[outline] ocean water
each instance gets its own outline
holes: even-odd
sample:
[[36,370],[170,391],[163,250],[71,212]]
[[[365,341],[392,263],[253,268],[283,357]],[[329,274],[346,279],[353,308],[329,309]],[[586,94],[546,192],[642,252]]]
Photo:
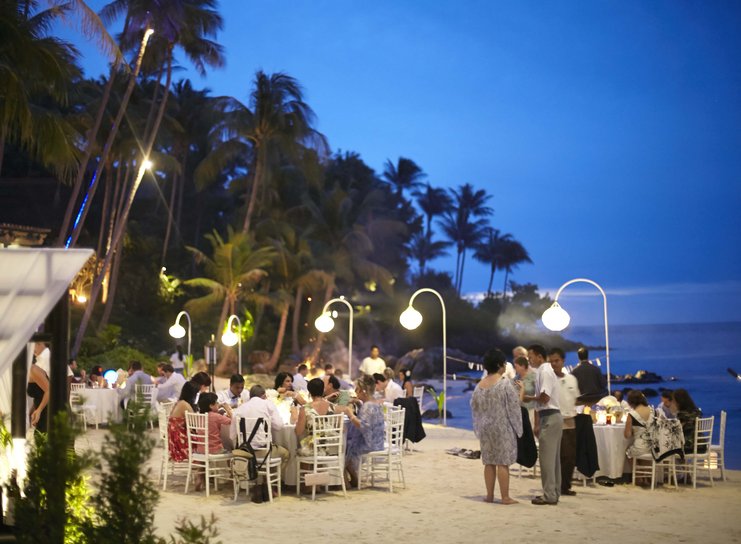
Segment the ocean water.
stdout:
[[[741,359],[738,354],[741,337],[741,322],[721,323],[643,325],[619,325],[610,327],[610,354],[612,374],[632,374],[641,369],[661,375],[666,381],[657,384],[637,385],[616,384],[612,390],[624,387],[686,389],[705,416],[716,415],[713,442],[717,444],[721,409],[727,412],[726,440],[725,451],[727,468],[741,469],[741,380],[734,379],[727,371],[729,367],[741,373]],[[467,381],[448,380],[448,409],[454,416],[447,421],[450,426],[471,429],[472,425],[469,405],[471,392]],[[591,345],[604,345],[604,327],[571,327],[563,334],[569,339]],[[589,358],[600,358],[605,373],[605,350],[592,349]],[[577,363],[576,353],[568,353],[566,364],[572,365]],[[659,397],[649,397],[649,404],[657,405]],[[427,396],[426,407],[431,408],[431,399]],[[676,381],[668,381],[673,376]]]

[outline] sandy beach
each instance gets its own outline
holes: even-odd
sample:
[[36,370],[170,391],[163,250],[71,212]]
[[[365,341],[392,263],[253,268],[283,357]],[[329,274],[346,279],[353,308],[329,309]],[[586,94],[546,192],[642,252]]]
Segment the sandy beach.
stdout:
[[[510,494],[521,503],[510,506],[483,503],[483,468],[480,460],[470,460],[446,454],[444,450],[455,447],[478,449],[478,442],[471,431],[426,424],[427,438],[415,446],[415,451],[405,456],[404,465],[407,487],[390,494],[384,487],[349,491],[347,500],[338,492],[319,495],[315,502],[288,491],[273,503],[251,504],[243,493],[234,503],[231,487],[221,488],[207,499],[204,492],[183,495],[184,477],[176,476],[166,492],[162,492],[156,515],[157,531],[164,536],[172,531],[178,518],[185,516],[196,521],[200,515],[218,517],[219,540],[226,543],[260,538],[290,540],[308,544],[337,537],[357,543],[402,541],[421,542],[503,542],[544,541],[569,543],[594,540],[597,535],[617,541],[636,535],[643,542],[741,542],[741,529],[737,522],[741,495],[741,471],[728,471],[728,482],[716,482],[714,488],[701,479],[697,490],[681,485],[679,490],[660,488],[654,491],[626,485],[612,487],[575,485],[576,497],[563,497],[558,506],[532,506],[529,500],[541,490],[539,478],[512,476]],[[106,430],[88,430],[78,443],[78,447],[98,448]],[[157,476],[162,448],[157,446],[150,462],[153,478]]]

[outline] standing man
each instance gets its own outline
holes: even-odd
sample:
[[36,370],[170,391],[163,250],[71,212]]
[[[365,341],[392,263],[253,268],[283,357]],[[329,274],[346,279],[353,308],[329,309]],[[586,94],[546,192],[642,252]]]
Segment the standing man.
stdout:
[[578,385],[581,395],[578,400],[579,404],[591,405],[597,402],[602,398],[607,395],[606,378],[599,369],[589,361],[589,353],[586,347],[582,347],[577,350],[579,363],[575,369],[570,373],[578,380]]
[[539,437],[539,447],[543,495],[535,497],[531,502],[535,505],[557,505],[560,496],[561,484],[560,449],[563,423],[559,403],[560,384],[550,364],[546,362],[546,352],[544,346],[537,344],[532,344],[528,349],[529,362],[536,373],[535,392],[532,398],[525,396],[524,401],[536,400],[535,415],[535,435]]
[[561,495],[572,496],[576,495],[576,491],[571,489],[571,483],[576,462],[576,430],[575,426],[576,408],[576,403],[580,393],[577,380],[573,375],[564,373],[565,353],[561,348],[556,347],[548,351],[548,361],[560,383],[560,394],[559,399],[560,411],[563,418],[563,429],[560,450],[561,478]]
[[377,345],[372,345],[370,352],[370,356],[363,359],[360,368],[360,372],[369,376],[373,377],[374,374],[383,374],[386,368],[386,363],[380,356],[380,351]]

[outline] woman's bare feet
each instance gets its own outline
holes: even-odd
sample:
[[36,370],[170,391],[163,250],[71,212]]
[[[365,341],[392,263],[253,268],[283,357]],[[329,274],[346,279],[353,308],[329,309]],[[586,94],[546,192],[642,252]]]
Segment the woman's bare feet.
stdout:
[[509,497],[506,498],[502,498],[501,504],[502,503],[503,505],[507,505],[516,504],[520,502]]

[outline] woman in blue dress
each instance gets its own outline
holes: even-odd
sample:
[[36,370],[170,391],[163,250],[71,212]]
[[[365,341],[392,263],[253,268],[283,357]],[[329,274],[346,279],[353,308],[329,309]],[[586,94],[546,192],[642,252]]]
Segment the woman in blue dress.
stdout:
[[373,451],[382,450],[384,446],[384,417],[382,405],[372,398],[375,391],[375,380],[369,376],[361,376],[356,385],[356,394],[358,399],[363,402],[356,417],[351,407],[344,407],[345,412],[348,416],[351,424],[347,433],[346,462],[346,470],[349,476],[349,485],[354,487],[358,486],[358,471],[360,459],[363,454]]

